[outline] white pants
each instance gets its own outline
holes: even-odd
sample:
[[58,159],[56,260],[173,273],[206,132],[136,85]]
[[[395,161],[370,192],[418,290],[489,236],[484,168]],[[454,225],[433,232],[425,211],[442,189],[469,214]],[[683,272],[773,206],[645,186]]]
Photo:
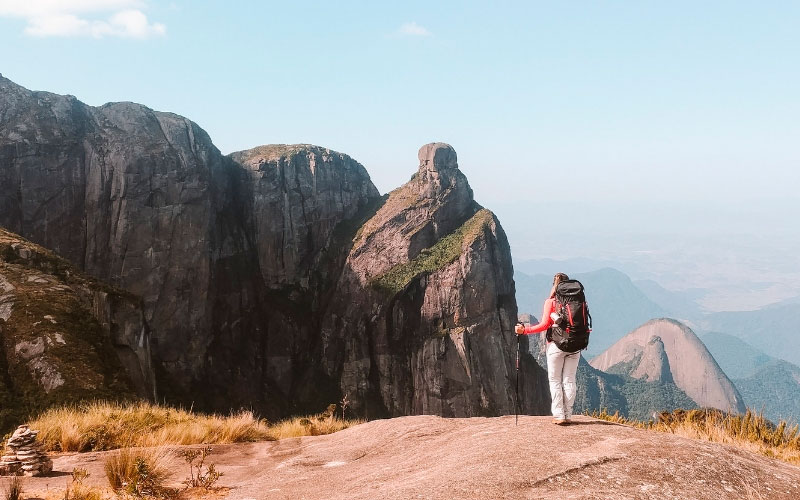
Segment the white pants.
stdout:
[[549,383],[552,403],[551,411],[554,418],[562,419],[571,417],[576,393],[576,374],[581,352],[569,353],[560,350],[553,341],[548,344],[546,353]]

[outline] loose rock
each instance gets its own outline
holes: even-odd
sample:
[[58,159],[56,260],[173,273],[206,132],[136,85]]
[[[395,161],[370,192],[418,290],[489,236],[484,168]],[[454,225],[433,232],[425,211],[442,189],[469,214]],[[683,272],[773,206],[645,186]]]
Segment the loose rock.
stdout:
[[41,444],[36,441],[38,431],[31,430],[27,425],[20,425],[8,440],[5,453],[0,460],[0,476],[17,476],[21,475],[30,476],[38,476],[52,472],[52,461],[43,450]]

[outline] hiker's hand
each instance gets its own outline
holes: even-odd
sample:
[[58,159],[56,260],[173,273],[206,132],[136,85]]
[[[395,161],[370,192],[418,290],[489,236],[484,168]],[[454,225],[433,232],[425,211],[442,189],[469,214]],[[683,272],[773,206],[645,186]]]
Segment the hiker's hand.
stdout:
[[515,331],[517,335],[525,334],[524,333],[524,326],[520,323],[518,323],[515,327]]

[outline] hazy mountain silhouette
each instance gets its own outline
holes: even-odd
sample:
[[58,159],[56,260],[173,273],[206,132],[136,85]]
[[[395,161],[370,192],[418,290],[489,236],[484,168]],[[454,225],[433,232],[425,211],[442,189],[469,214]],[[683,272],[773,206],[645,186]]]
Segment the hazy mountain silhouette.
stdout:
[[531,276],[541,274],[552,276],[556,273],[560,272],[575,273],[587,273],[606,268],[623,269],[625,265],[620,262],[604,259],[580,258],[573,258],[561,260],[545,258],[543,259],[532,259],[519,262],[515,262],[515,269]]
[[708,315],[700,324],[707,331],[723,332],[737,337],[752,345],[756,346],[767,354],[800,365],[800,303],[784,302],[753,311],[720,312]]
[[696,321],[704,314],[704,310],[695,300],[702,298],[706,291],[702,289],[694,289],[678,292],[666,289],[654,280],[634,280],[634,285],[644,293],[647,297],[666,311],[670,317],[683,320]]
[[800,366],[769,356],[757,348],[734,336],[720,333],[711,333],[700,336],[720,366],[732,380],[742,396],[747,407],[763,412],[766,417],[774,421],[785,419],[791,422],[800,421]]
[[700,335],[700,339],[706,346],[725,373],[732,379],[742,379],[752,376],[767,364],[774,359],[755,347],[732,335],[716,332],[712,332]]

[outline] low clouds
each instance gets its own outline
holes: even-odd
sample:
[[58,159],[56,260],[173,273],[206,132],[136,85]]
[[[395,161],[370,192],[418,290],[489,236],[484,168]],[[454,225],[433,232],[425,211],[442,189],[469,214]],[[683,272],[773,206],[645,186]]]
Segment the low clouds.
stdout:
[[398,33],[402,35],[409,36],[424,37],[431,36],[431,32],[424,27],[413,21],[402,24],[398,30]]
[[150,22],[142,10],[147,5],[141,0],[0,0],[0,17],[20,18],[27,22],[23,32],[29,36],[42,37],[84,37],[103,38],[109,36],[136,39],[145,39],[166,35],[166,26],[160,23]]

